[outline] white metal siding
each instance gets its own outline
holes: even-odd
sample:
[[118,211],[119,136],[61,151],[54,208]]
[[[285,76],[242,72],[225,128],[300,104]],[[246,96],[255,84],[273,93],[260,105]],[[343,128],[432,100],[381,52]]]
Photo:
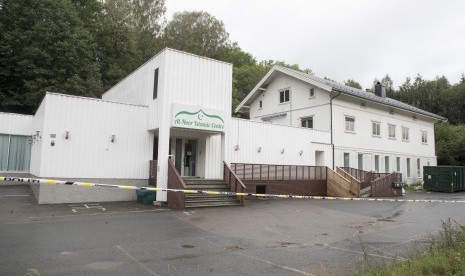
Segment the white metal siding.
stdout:
[[39,132],[39,137],[33,140],[31,147],[31,154],[30,173],[36,176],[41,176],[42,158],[43,139],[39,138],[43,136],[44,130],[45,111],[47,103],[47,97],[44,97],[34,116],[32,123],[31,133],[35,135]]
[[[304,165],[315,165],[315,151],[325,151],[325,158],[324,162],[326,166],[332,166],[331,155],[331,146],[326,144],[330,139],[330,133],[325,131],[320,131],[296,127],[284,126],[260,122],[236,119],[232,119],[229,133],[230,137],[227,149],[230,153],[230,162],[245,163],[281,164]],[[299,154],[302,150],[302,155]],[[257,151],[261,148],[260,152]]]
[[30,136],[32,132],[32,126],[33,116],[29,115],[16,114],[10,113],[4,113],[0,112],[0,134],[21,135],[26,136]]
[[[147,129],[147,107],[133,105],[113,103],[95,99],[74,97],[56,94],[46,94],[45,126],[42,137],[43,144],[42,155],[42,166],[40,176],[45,177],[94,178],[148,179],[148,163],[152,156],[153,136]],[[115,143],[110,142],[111,135],[115,135]],[[65,139],[65,131],[69,131],[69,139]],[[51,146],[51,141],[55,141],[55,147]],[[55,134],[57,138],[52,138],[50,134]]]
[[[142,105],[148,105],[153,101],[154,75],[155,69],[160,67],[165,52],[163,51],[145,63],[102,95],[102,99],[112,101],[137,104]],[[160,81],[163,74],[161,67],[159,70],[159,88],[160,86]],[[158,95],[160,94],[160,90],[158,90]]]

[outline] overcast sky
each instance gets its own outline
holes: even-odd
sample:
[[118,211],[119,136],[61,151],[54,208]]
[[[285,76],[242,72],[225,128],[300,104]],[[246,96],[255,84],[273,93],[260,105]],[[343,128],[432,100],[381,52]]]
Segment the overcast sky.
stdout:
[[224,23],[232,41],[236,41],[243,50],[250,53],[259,60],[271,59],[299,64],[301,68],[310,68],[318,76],[322,77],[326,76],[341,82],[348,79],[353,79],[361,83],[364,89],[370,87],[376,77],[381,78],[387,73],[391,76],[396,87],[404,82],[407,76],[414,77],[419,73],[426,79],[432,79],[439,75],[445,75],[452,84],[458,82],[462,73],[465,73],[465,1],[459,0],[434,1],[430,0],[387,0],[383,1],[371,0],[328,0],[324,1],[302,0],[166,0],[167,12],[167,20],[171,19],[173,13],[181,11],[206,11]]

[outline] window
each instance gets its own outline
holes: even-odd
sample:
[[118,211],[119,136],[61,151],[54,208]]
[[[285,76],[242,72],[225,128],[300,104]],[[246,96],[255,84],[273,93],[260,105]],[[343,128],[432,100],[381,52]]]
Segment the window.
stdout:
[[389,165],[390,160],[389,156],[385,156],[385,172],[388,173],[389,173],[390,169],[390,163]]
[[417,158],[417,177],[420,178],[421,176],[421,162],[420,158]]
[[375,172],[379,173],[379,155],[375,155]]
[[262,100],[260,100],[259,103],[259,108],[261,109],[263,107],[262,102]]
[[301,121],[301,126],[305,128],[309,128],[313,129],[313,117],[309,117],[305,118],[302,118]]
[[290,102],[289,101],[289,90],[288,89],[280,91],[280,103]]
[[410,164],[410,158],[408,158],[406,159],[407,163],[406,161],[407,165],[407,177],[411,177]]
[[380,122],[374,122],[373,120],[372,125],[372,135],[375,136],[380,136]]
[[388,124],[388,126],[389,138],[394,139],[396,138],[396,126],[391,124]]
[[30,157],[31,147],[28,141],[28,137],[24,136],[6,135],[0,134],[0,171],[6,171],[25,172],[29,171]]
[[349,153],[344,153],[344,167],[350,167],[350,157]]
[[426,144],[427,142],[427,132],[426,131],[422,131],[422,143]]
[[409,128],[405,127],[402,127],[402,139],[406,141],[410,140],[409,139]]
[[345,131],[348,132],[355,132],[354,128],[355,122],[355,118],[353,117],[345,116]]
[[396,157],[396,171],[399,172],[401,171],[400,166],[401,168],[400,163],[400,157]]
[[311,98],[315,97],[314,88],[310,88],[309,93],[309,97]]
[[155,68],[154,76],[154,80],[153,95],[153,99],[157,99],[158,89],[158,82],[159,68],[157,68],[156,70]]
[[363,170],[363,154],[358,154],[358,168],[359,170]]

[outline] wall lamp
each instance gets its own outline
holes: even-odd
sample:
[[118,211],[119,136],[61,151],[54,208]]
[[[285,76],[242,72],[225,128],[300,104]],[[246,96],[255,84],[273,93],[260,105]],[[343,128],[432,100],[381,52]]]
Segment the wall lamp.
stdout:
[[262,149],[262,147],[258,147],[257,152],[260,153]]
[[65,131],[65,139],[68,139],[66,140],[70,139],[70,132],[69,131]]
[[235,151],[238,151],[239,149],[239,145],[236,145],[234,148]]
[[299,155],[302,156],[303,152],[303,150],[300,150]]
[[110,141],[112,142],[110,143],[115,143],[115,138],[116,136],[115,135],[111,135]]
[[284,147],[281,151],[281,154],[284,154],[285,151]]

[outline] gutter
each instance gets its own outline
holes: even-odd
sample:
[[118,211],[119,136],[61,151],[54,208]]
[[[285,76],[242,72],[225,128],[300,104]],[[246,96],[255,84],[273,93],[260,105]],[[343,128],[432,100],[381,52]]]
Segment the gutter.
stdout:
[[339,94],[330,98],[330,124],[331,138],[332,156],[332,168],[334,171],[335,167],[335,155],[334,151],[333,134],[333,115],[332,100],[341,95],[341,93],[342,92],[338,91]]

